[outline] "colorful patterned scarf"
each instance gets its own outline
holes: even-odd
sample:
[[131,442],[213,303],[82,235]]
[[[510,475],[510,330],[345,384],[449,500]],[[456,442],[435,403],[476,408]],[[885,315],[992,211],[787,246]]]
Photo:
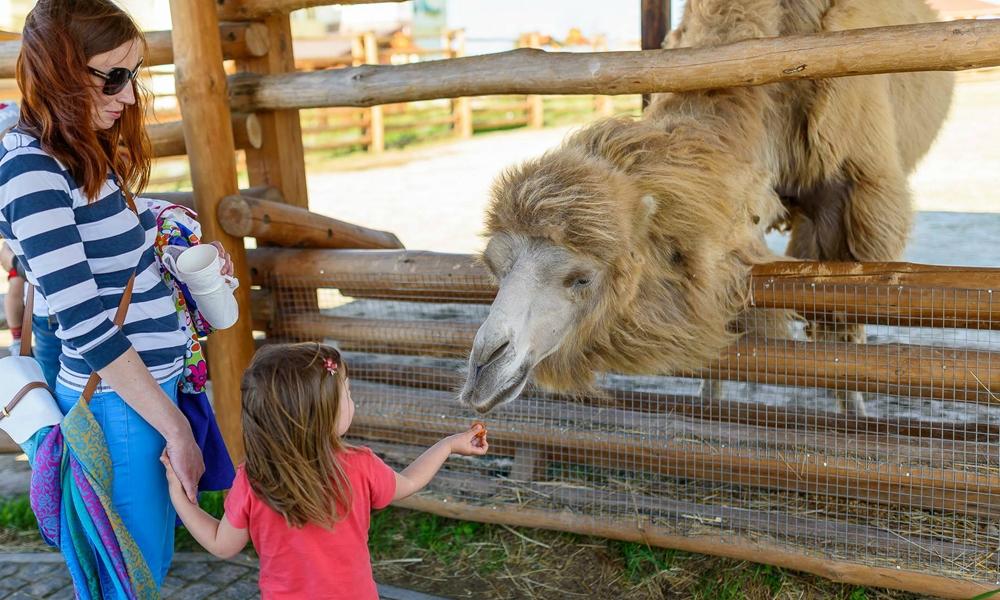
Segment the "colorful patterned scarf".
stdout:
[[143,555],[112,504],[112,464],[103,432],[86,403],[78,402],[59,425],[39,431],[34,437],[30,499],[43,539],[50,545],[59,548],[65,559],[72,578],[77,597],[83,600],[101,600],[115,598],[137,599],[158,598],[159,592]]

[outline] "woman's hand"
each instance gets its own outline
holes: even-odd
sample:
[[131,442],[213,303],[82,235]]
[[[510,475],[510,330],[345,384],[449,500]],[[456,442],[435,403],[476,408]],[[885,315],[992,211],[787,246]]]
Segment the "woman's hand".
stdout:
[[220,273],[225,276],[234,276],[234,267],[231,256],[224,248],[221,242],[216,241],[211,243],[219,251],[219,255],[222,263],[222,267]]
[[205,470],[202,453],[195,441],[189,425],[186,430],[182,429],[180,433],[166,438],[166,447],[164,451],[171,468],[167,470],[174,474],[183,492],[192,503],[196,503],[198,483]]

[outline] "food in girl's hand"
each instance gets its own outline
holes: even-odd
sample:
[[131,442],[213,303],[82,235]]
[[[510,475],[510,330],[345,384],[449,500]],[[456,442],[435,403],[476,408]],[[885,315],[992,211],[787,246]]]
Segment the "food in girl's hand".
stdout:
[[472,428],[474,429],[478,426],[479,430],[475,435],[475,440],[474,444],[478,447],[482,447],[486,437],[487,433],[487,429],[484,423],[477,421],[473,423]]

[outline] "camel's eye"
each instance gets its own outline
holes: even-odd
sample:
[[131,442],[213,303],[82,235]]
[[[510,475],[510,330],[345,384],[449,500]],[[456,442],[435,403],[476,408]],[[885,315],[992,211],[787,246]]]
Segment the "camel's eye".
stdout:
[[580,290],[589,286],[592,282],[592,278],[589,274],[578,272],[572,273],[564,279],[564,284],[567,288],[571,288],[575,290]]

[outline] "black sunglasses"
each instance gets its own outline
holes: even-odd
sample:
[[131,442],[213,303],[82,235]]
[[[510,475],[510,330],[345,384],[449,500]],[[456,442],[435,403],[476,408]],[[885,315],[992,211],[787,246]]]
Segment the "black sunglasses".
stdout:
[[143,62],[141,58],[133,71],[123,67],[117,67],[112,69],[106,73],[91,67],[88,67],[89,72],[105,81],[102,91],[105,95],[112,96],[117,94],[122,91],[125,87],[135,79]]

